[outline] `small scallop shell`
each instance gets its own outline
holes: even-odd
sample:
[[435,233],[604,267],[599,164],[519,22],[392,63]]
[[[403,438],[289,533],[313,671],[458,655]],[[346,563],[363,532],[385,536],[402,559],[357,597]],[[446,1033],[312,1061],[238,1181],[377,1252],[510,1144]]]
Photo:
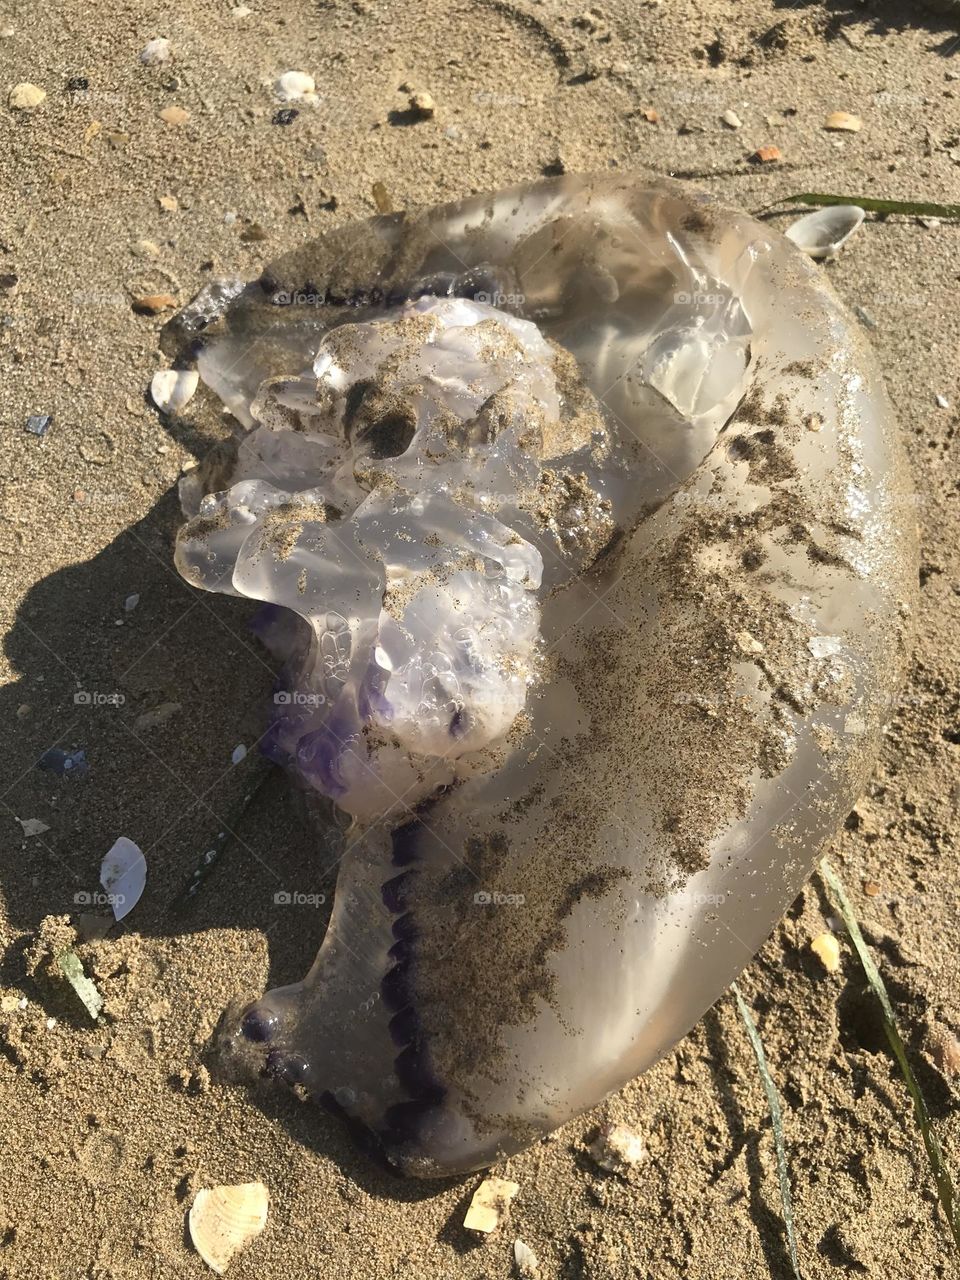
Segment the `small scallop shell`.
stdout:
[[845,242],[861,226],[866,212],[856,205],[820,208],[801,217],[786,230],[784,235],[811,257],[817,259],[834,258]]
[[167,369],[156,372],[151,382],[150,393],[155,405],[164,413],[177,414],[189,403],[197,389],[199,376],[196,370],[183,370]]
[[212,1270],[222,1275],[234,1257],[260,1234],[266,1224],[269,1204],[268,1188],[261,1181],[235,1185],[225,1185],[198,1191],[190,1211],[188,1220],[191,1240],[198,1253]]

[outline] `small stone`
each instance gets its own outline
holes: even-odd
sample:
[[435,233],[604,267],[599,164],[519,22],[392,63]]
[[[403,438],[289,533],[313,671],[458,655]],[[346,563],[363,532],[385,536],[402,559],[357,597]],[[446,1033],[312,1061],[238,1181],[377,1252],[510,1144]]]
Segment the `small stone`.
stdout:
[[805,423],[807,430],[816,433],[820,432],[823,428],[824,424],[824,420],[820,414],[811,414],[806,417]]
[[766,164],[779,162],[782,157],[780,150],[776,146],[770,145],[760,146],[749,158],[756,163]]
[[754,637],[749,631],[743,630],[738,633],[736,637],[737,645],[744,653],[751,654],[758,654],[764,652],[764,645]]
[[730,128],[736,130],[742,128],[742,120],[733,109],[727,109],[722,113],[721,120]]
[[659,112],[652,106],[641,108],[640,115],[649,123],[654,124],[658,123],[660,119]]
[[162,109],[159,113],[159,118],[165,123],[174,126],[179,126],[186,123],[190,118],[190,112],[184,108],[178,105],[172,105]]
[[436,108],[434,100],[431,94],[425,91],[418,91],[411,94],[409,98],[409,109],[417,116],[422,119],[428,119],[434,116]]
[[138,593],[134,593],[127,596],[124,601],[123,606],[125,612],[132,612],[137,606],[140,600],[140,596]]
[[179,208],[179,203],[176,197],[169,194],[158,196],[158,203],[161,209],[165,212],[176,212]]
[[881,887],[877,882],[868,880],[863,883],[863,891],[865,896],[873,898],[879,895],[881,891]]
[[642,1138],[639,1134],[623,1125],[610,1123],[603,1126],[594,1140],[588,1147],[589,1154],[599,1166],[609,1172],[624,1174],[646,1157]]
[[146,66],[152,66],[161,64],[167,61],[171,55],[171,45],[169,39],[160,37],[152,39],[145,45],[139,56],[141,63]]
[[466,1229],[488,1235],[496,1230],[508,1215],[510,1203],[520,1189],[517,1183],[494,1176],[485,1179],[474,1193],[463,1224]]
[[8,104],[11,109],[21,111],[34,111],[47,97],[45,90],[29,82],[20,82],[11,89],[8,96]]
[[245,758],[247,754],[247,747],[243,744],[238,744],[234,749],[231,755],[231,760],[233,765],[236,765],[242,762]]
[[299,111],[295,108],[282,108],[276,112],[273,118],[273,123],[282,126],[287,126],[293,123],[299,115]]
[[52,423],[53,419],[52,415],[48,414],[36,414],[28,416],[24,429],[29,433],[42,437],[47,433]]
[[936,230],[940,228],[942,224],[941,219],[934,217],[920,217],[918,220],[921,226],[928,230]]
[[943,409],[946,409],[950,407],[950,402],[947,397],[940,393],[937,393],[935,398],[938,406]]
[[167,293],[142,295],[134,299],[132,304],[135,312],[142,314],[157,314],[163,311],[174,309],[177,305],[177,300],[174,295]]
[[858,132],[862,129],[862,121],[859,117],[843,111],[836,111],[827,116],[823,124],[824,129],[829,131]]
[[938,1025],[932,1025],[928,1032],[928,1042],[930,1055],[936,1067],[944,1076],[951,1078],[960,1075],[960,1041],[948,1028]]
[[825,932],[812,939],[809,945],[812,952],[816,955],[826,972],[833,973],[839,969],[841,952],[839,943],[835,935],[829,932]]

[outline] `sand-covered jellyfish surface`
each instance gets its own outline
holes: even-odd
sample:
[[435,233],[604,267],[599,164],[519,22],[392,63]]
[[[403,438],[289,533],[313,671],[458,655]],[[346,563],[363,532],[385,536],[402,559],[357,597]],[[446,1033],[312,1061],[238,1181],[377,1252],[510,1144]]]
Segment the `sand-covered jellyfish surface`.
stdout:
[[281,663],[265,750],[342,816],[343,840],[334,907],[322,948],[304,981],[264,993],[225,1033],[232,1048],[343,1116],[368,1149],[402,1172],[426,1177],[476,1169],[523,1148],[655,1063],[688,1031],[766,939],[863,786],[902,668],[916,567],[914,512],[895,422],[871,352],[817,265],[779,232],[675,184],[625,175],[562,178],[342,227],[278,259],[254,282],[222,281],[205,289],[169,327],[164,341],[234,415],[234,440],[185,480],[176,565],[192,585],[264,601],[257,629]]

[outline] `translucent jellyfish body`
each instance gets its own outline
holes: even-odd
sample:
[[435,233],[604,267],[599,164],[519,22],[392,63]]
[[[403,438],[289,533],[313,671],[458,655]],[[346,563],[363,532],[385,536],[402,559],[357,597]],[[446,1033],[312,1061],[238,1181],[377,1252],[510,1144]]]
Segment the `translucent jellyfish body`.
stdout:
[[186,480],[177,567],[196,586],[264,600],[261,634],[283,663],[266,750],[349,816],[331,923],[304,982],[265,993],[228,1034],[280,1077],[344,1115],[369,1148],[402,1172],[428,1176],[475,1169],[526,1146],[653,1064],[687,1032],[764,941],[861,789],[900,673],[917,560],[907,474],[874,359],[819,269],[776,231],[669,183],[610,176],[568,177],[343,228],[277,261],[256,282],[208,287],[169,331],[239,423],[234,450]]

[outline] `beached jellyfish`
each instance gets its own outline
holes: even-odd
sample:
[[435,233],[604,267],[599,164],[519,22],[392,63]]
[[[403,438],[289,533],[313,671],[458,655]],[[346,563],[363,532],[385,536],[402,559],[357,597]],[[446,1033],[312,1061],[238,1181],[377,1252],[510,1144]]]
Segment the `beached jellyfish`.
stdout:
[[259,633],[282,661],[266,750],[346,817],[335,905],[321,952],[303,982],[265,993],[227,1034],[278,1076],[345,1116],[363,1141],[399,1171],[425,1176],[472,1170],[525,1147],[657,1061],[688,1031],[765,940],[862,787],[901,671],[917,559],[909,485],[892,415],[872,355],[817,265],[775,230],[677,185],[628,176],[564,177],[343,228],[278,260],[254,283],[224,282],[203,291],[168,332],[169,350],[186,351],[238,424],[233,447],[187,478],[176,565],[193,585],[265,601]]

